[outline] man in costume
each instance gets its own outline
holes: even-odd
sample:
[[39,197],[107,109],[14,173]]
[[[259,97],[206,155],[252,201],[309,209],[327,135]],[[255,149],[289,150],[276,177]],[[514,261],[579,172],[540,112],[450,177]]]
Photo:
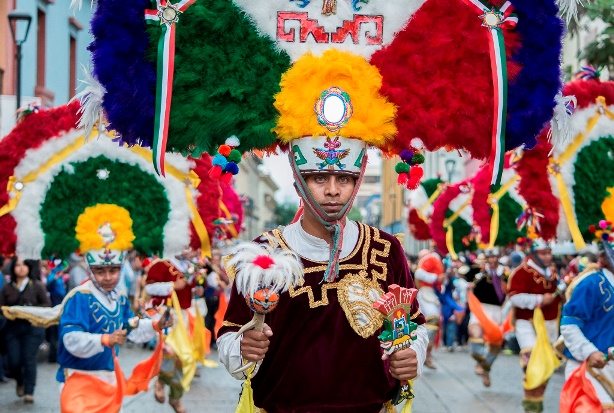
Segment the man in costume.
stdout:
[[[551,247],[541,237],[530,242],[528,259],[511,274],[508,284],[509,295],[514,310],[516,337],[521,350],[521,364],[524,373],[536,342],[536,332],[532,322],[534,309],[540,307],[543,313],[549,342],[554,343],[558,336],[558,324],[560,297],[556,296],[558,278],[553,263]],[[536,388],[524,390],[524,398],[522,404],[526,413],[543,412],[543,400],[547,381]]]
[[496,358],[501,350],[501,346],[494,343],[485,342],[484,329],[489,327],[481,325],[481,321],[490,326],[499,326],[503,323],[502,306],[506,296],[508,269],[499,263],[500,253],[499,248],[491,248],[484,252],[486,262],[482,265],[482,270],[476,275],[473,285],[473,293],[479,302],[482,309],[488,320],[479,320],[475,313],[471,313],[468,329],[472,356],[477,362],[475,370],[476,374],[482,377],[483,385],[488,388],[491,383],[489,372]]
[[421,250],[418,255],[419,262],[415,274],[416,283],[419,289],[418,298],[420,309],[426,320],[426,325],[429,341],[425,363],[428,368],[435,369],[431,356],[433,348],[439,332],[442,307],[439,296],[442,283],[445,279],[444,267],[441,258],[436,252],[427,250]]
[[[428,341],[424,318],[415,300],[409,317],[418,325],[416,339],[410,348],[385,356],[378,340],[384,322],[372,305],[394,284],[409,288],[414,286],[402,246],[396,238],[375,228],[347,219],[367,164],[367,138],[376,138],[388,121],[380,117],[389,110],[388,103],[380,99],[377,89],[360,89],[365,80],[377,75],[363,58],[328,50],[322,57],[310,57],[295,63],[282,80],[283,87],[276,100],[280,116],[277,133],[287,144],[297,192],[303,201],[304,212],[293,224],[263,234],[256,241],[296,252],[301,258],[305,276],[301,286],[280,294],[276,310],[266,315],[264,331],[246,330],[238,340],[235,333],[252,319],[252,311],[234,284],[223,327],[219,331],[218,347],[220,359],[231,373],[247,362],[258,362],[251,376],[254,405],[267,413],[299,411],[377,413],[396,396],[400,381],[413,379],[421,373]],[[295,104],[283,104],[296,98],[299,89],[307,92],[303,73],[310,70],[310,97]],[[349,138],[344,136],[347,127],[362,123],[372,125],[361,131],[348,132]],[[301,117],[301,113],[311,113],[301,132],[294,129]],[[342,111],[334,115],[329,110],[333,101],[339,104]],[[230,278],[234,279],[234,269],[230,267],[225,269]],[[239,379],[247,378],[243,372],[234,375]]]
[[[573,393],[574,389],[582,386],[572,386],[574,381],[586,384],[595,390],[591,402],[595,412],[614,413],[614,363],[610,360],[614,355],[609,353],[614,345],[614,284],[614,254],[609,241],[602,240],[603,248],[599,257],[600,269],[589,269],[578,277],[570,286],[567,293],[568,301],[563,308],[561,323],[561,331],[566,347],[564,354],[568,358],[565,370],[566,384],[563,389],[561,408],[562,413],[573,412],[583,393]],[[585,370],[579,370],[582,365]],[[569,406],[564,410],[563,405]]]
[[[392,284],[414,287],[401,244],[395,237],[363,224],[347,220],[346,216],[357,191],[357,182],[362,175],[364,168],[350,167],[353,163],[366,163],[364,143],[356,139],[342,139],[341,149],[349,148],[363,158],[347,160],[347,170],[323,170],[301,168],[296,183],[306,208],[300,220],[282,229],[277,229],[264,234],[259,241],[277,243],[280,248],[293,250],[301,256],[305,276],[303,286],[281,295],[277,309],[267,316],[267,325],[263,333],[246,331],[240,340],[235,340],[235,332],[252,318],[250,309],[234,287],[218,343],[221,360],[230,372],[241,366],[244,360],[258,362],[252,381],[255,405],[267,412],[289,412],[299,408],[321,412],[378,412],[392,397],[399,379],[414,379],[421,371],[428,340],[423,318],[415,303],[411,319],[419,324],[418,339],[410,349],[393,354],[388,361],[383,361],[377,335],[383,322],[373,311],[370,303]],[[295,140],[290,160],[296,162],[298,150],[305,154],[320,142],[310,137]],[[315,210],[323,210],[326,217],[336,217],[329,224],[342,226],[342,238],[333,243],[333,236]],[[338,271],[334,271],[335,259],[329,251],[339,247]],[[246,378],[242,372],[236,378]],[[295,383],[302,383],[297,390]]]
[[[97,205],[87,208],[78,220],[76,230],[82,252],[87,250],[86,257],[89,273],[89,280],[72,290],[65,302],[59,324],[60,336],[57,362],[60,364],[56,378],[61,383],[67,382],[73,374],[92,376],[104,382],[117,385],[113,354],[120,351],[117,346],[123,345],[128,337],[132,342],[147,342],[160,330],[172,325],[172,320],[166,318],[155,321],[134,317],[128,298],[119,294],[117,289],[124,253],[131,248],[134,237],[131,230],[132,222],[126,209],[114,206]],[[95,396],[81,394],[79,386],[67,385],[63,388],[61,399],[62,411],[79,411],[80,398]]]
[[[203,287],[193,288],[194,284],[189,272],[193,273],[187,252],[173,260],[163,260],[159,259],[152,262],[147,271],[145,291],[151,298],[151,305],[158,310],[167,305],[174,290],[176,294],[181,310],[186,310],[191,307],[193,294],[199,296],[203,296]],[[170,390],[169,397],[169,403],[174,410],[179,413],[185,413],[186,411],[182,404],[181,399],[185,391],[182,381],[184,377],[182,363],[169,344],[163,346],[163,359],[159,375],[155,383],[154,396],[157,402],[165,403],[165,393],[164,386],[168,385]]]

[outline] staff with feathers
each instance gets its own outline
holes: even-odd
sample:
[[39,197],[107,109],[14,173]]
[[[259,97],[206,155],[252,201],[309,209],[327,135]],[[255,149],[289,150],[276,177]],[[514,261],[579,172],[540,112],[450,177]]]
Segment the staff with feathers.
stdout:
[[[277,249],[277,245],[261,244],[250,242],[245,242],[238,245],[228,264],[236,269],[235,285],[238,292],[244,296],[248,305],[254,312],[252,320],[241,328],[236,334],[236,338],[240,337],[243,332],[253,329],[257,331],[263,331],[265,315],[273,310],[277,305],[280,293],[287,291],[289,287],[298,285],[303,279],[303,267],[297,254],[289,250]],[[250,362],[233,372],[232,374],[248,370],[256,362]]]

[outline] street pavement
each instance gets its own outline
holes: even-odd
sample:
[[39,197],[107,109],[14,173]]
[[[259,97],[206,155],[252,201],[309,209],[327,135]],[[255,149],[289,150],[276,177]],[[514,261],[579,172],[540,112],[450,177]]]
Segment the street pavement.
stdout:
[[[492,385],[489,389],[482,387],[481,379],[473,374],[474,363],[466,351],[459,351],[451,353],[444,351],[436,351],[434,360],[438,370],[426,370],[422,377],[416,381],[414,391],[416,395],[413,406],[413,413],[523,413],[520,405],[522,394],[521,373],[518,356],[502,354],[497,360],[491,373]],[[190,413],[233,413],[240,393],[241,383],[233,379],[221,364],[215,368],[200,368],[201,377],[194,379],[191,390],[184,396],[184,404]],[[41,362],[38,369],[38,383],[35,393],[35,404],[26,406],[22,400],[16,397],[14,380],[0,385],[0,413],[20,413],[24,412],[53,413],[59,412],[59,387],[55,379],[57,365]],[[153,399],[153,391],[125,398],[123,413],[172,413],[172,409],[168,404],[160,405]],[[551,379],[546,393],[545,406],[545,413],[558,413],[559,394],[564,380],[562,373],[556,373]],[[128,376],[134,365],[148,356],[150,351],[135,347],[122,349],[120,360],[124,373]],[[209,358],[213,360],[218,360],[215,351]]]

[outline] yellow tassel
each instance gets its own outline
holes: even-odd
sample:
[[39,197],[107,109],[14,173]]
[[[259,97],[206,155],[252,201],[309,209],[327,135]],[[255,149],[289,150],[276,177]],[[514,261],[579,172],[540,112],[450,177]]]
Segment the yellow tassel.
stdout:
[[205,341],[205,330],[204,319],[201,314],[198,305],[194,305],[195,311],[195,315],[193,337],[193,347],[194,359],[204,365],[205,363],[205,350],[206,346]]
[[560,365],[560,361],[554,352],[552,347],[548,339],[548,335],[542,310],[539,307],[534,310],[533,323],[536,333],[536,343],[532,350],[530,358],[527,365],[525,377],[524,388],[528,390],[537,388],[547,381],[551,377],[554,372]]
[[235,413],[255,413],[255,408],[253,398],[253,391],[251,387],[251,375],[255,367],[255,365],[247,371],[247,379],[245,380],[243,388],[239,402],[235,411]]
[[181,380],[181,384],[185,391],[189,391],[191,383],[196,371],[196,361],[194,357],[194,349],[189,337],[185,321],[184,320],[176,293],[173,291],[171,298],[172,304],[175,314],[176,322],[172,330],[165,339],[165,343],[170,346],[175,354],[181,362],[183,375]]
[[[413,399],[414,398],[406,400],[406,401],[402,410],[401,413],[412,413],[412,407]],[[410,380],[409,383],[410,391],[413,395],[413,380]]]

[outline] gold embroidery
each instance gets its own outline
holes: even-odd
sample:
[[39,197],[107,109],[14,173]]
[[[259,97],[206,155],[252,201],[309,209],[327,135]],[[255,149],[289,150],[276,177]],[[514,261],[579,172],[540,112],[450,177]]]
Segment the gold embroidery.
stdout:
[[[349,256],[340,260],[339,271],[356,271],[356,273],[346,274],[337,282],[321,284],[320,291],[321,297],[316,299],[312,286],[300,286],[300,288],[289,288],[289,295],[293,298],[303,294],[307,294],[310,309],[329,304],[328,291],[337,289],[337,297],[349,323],[356,333],[363,337],[369,337],[379,329],[383,322],[383,317],[372,308],[373,303],[384,293],[378,281],[386,281],[388,273],[388,268],[386,260],[390,255],[391,242],[382,238],[378,229],[359,223],[359,238],[356,246]],[[326,270],[328,262],[315,261],[316,265],[305,269],[303,274],[322,273]],[[279,246],[284,249],[291,249],[284,238],[281,230],[277,229],[271,232]],[[356,265],[347,263],[361,251],[361,263]],[[306,262],[315,262],[305,257],[300,257]],[[417,312],[415,318],[421,313]]]
[[239,324],[238,324],[228,321],[223,321],[222,325],[228,327],[236,327],[240,328],[244,326]]
[[356,333],[364,338],[370,337],[380,328],[383,322],[383,316],[373,308],[373,305],[384,293],[376,280],[369,280],[365,271],[358,274],[346,274],[338,283],[337,293],[339,302],[351,326]]
[[229,279],[231,284],[233,283],[236,276],[236,270],[235,266],[229,266],[228,263],[232,258],[233,256],[234,255],[230,254],[223,257],[222,258],[222,265],[224,268]]
[[402,245],[404,244],[405,236],[405,234],[403,233],[395,233],[397,234],[393,234],[393,235],[400,243]]
[[411,315],[410,319],[413,320],[419,317],[421,314],[420,310],[418,310],[412,315]]

